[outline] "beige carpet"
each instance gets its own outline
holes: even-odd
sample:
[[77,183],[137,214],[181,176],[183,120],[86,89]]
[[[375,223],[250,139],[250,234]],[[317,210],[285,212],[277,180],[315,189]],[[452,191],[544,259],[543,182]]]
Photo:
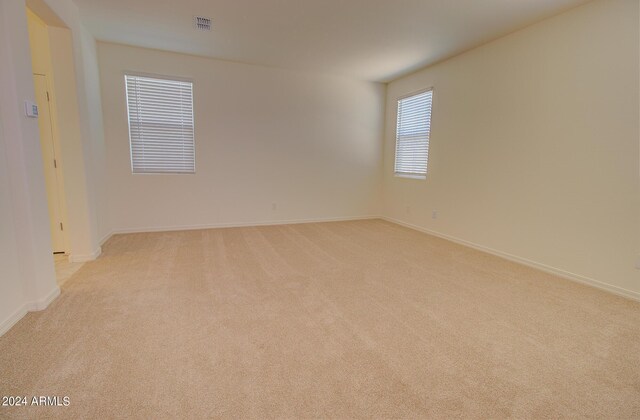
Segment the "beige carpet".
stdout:
[[99,260],[84,265],[63,287],[62,295],[45,311],[29,314],[0,339],[0,395],[69,396],[69,407],[0,408],[0,417],[133,418],[500,418],[640,418],[640,304],[382,221],[367,221],[123,235],[112,237]]

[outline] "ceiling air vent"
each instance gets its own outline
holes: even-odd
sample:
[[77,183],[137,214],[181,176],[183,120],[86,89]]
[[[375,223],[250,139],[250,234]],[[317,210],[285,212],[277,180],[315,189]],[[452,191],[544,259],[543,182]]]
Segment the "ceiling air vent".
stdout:
[[211,29],[211,24],[212,22],[210,18],[203,17],[199,16],[195,16],[194,19],[194,24],[196,29],[206,31],[210,31]]

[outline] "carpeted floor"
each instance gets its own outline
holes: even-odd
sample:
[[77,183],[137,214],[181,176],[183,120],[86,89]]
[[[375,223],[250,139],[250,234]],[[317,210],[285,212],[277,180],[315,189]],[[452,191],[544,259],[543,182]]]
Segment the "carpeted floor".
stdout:
[[29,314],[0,339],[0,396],[69,396],[69,407],[0,407],[0,417],[117,418],[429,418],[558,418],[563,417],[640,418],[640,304],[383,221],[366,221],[122,235],[111,238],[98,261],[85,264],[63,287],[61,296],[45,311]]

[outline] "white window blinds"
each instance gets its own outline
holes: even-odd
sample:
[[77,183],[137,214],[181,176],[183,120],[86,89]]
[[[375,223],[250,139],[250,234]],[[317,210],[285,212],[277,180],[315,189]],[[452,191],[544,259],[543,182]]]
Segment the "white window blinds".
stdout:
[[193,112],[193,82],[155,78],[132,75],[125,75],[131,156],[132,168],[133,173],[195,173],[194,125]]
[[425,178],[427,171],[433,91],[430,90],[398,100],[395,167],[395,175]]

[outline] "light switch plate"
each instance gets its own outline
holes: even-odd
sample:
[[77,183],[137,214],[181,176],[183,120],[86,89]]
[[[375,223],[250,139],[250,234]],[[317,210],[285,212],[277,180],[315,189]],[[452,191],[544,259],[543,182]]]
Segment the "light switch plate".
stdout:
[[25,101],[25,112],[27,117],[33,118],[37,118],[38,116],[38,107],[36,103],[29,101]]

